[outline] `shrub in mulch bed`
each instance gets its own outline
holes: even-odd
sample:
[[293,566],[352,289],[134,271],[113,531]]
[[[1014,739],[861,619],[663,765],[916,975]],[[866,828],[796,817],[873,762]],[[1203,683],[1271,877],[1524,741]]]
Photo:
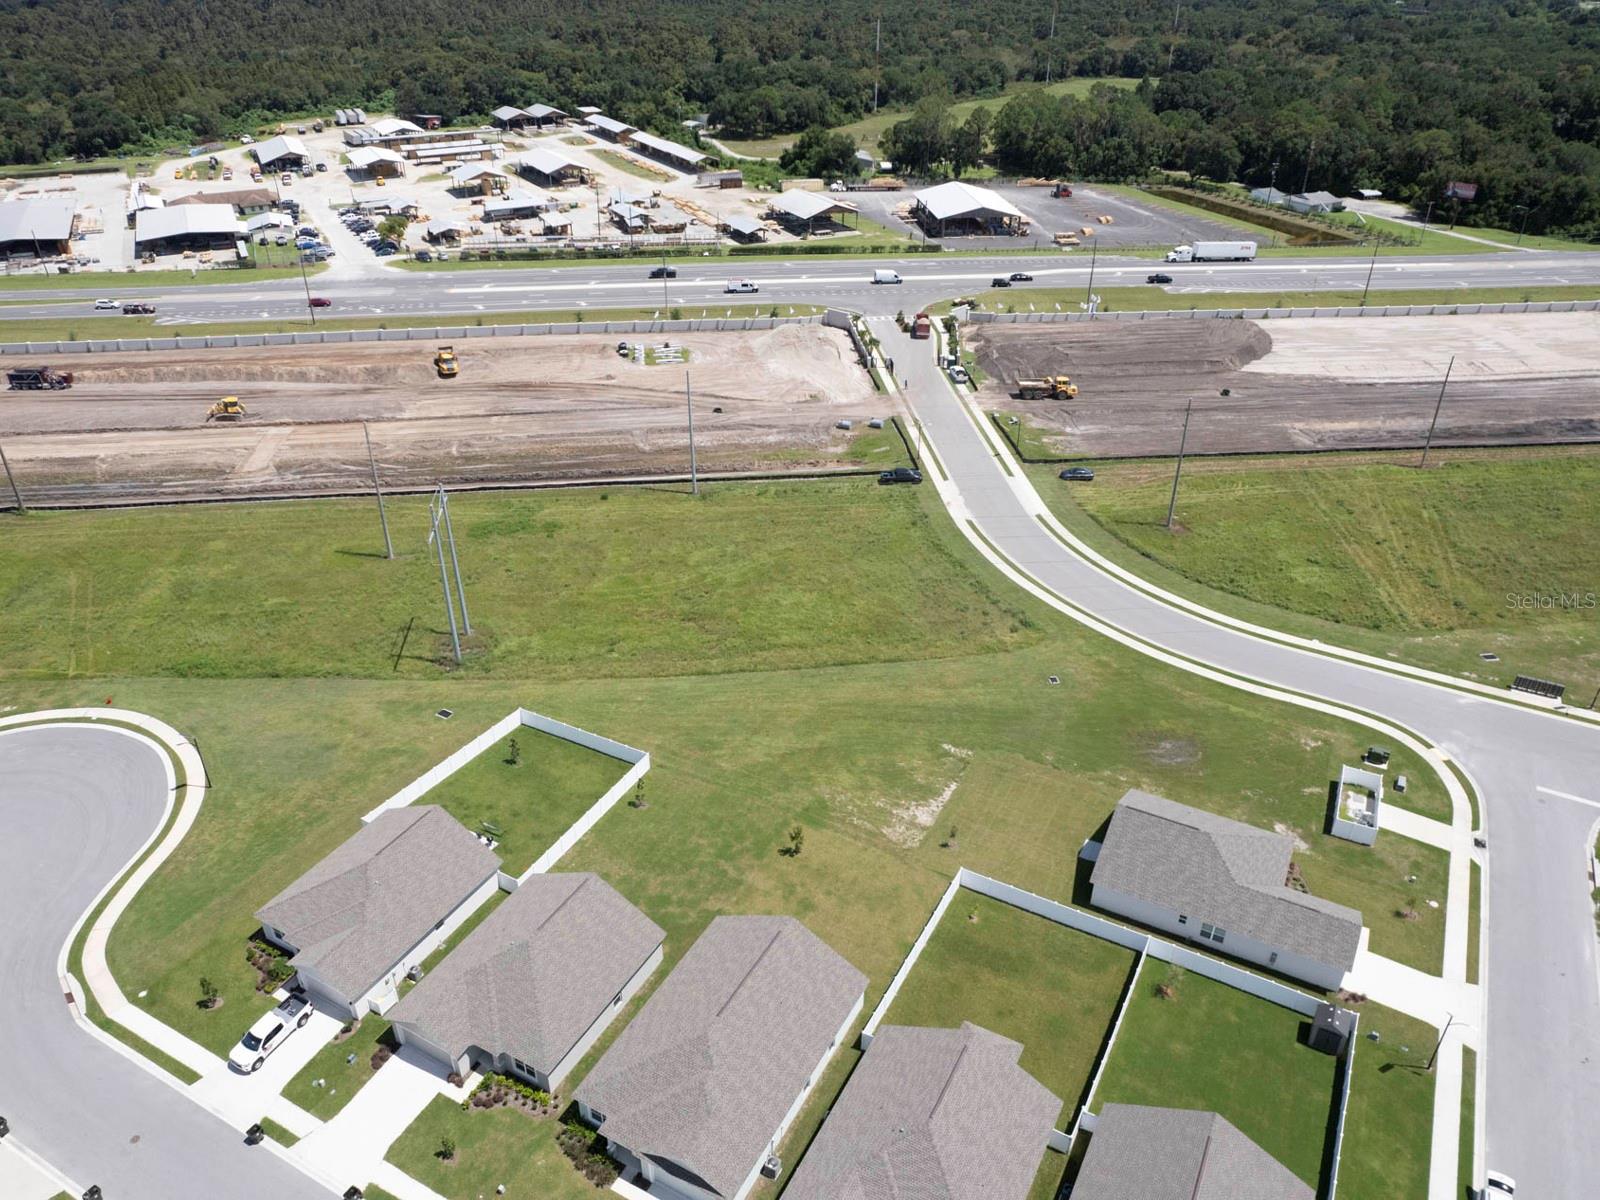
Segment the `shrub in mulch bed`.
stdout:
[[468,1098],[462,1102],[462,1109],[505,1107],[516,1108],[531,1116],[553,1115],[557,1110],[559,1097],[504,1075],[490,1074],[483,1078]]
[[393,1054],[393,1049],[388,1045],[380,1042],[371,1057],[371,1068],[375,1071],[382,1067]]
[[247,961],[258,974],[256,987],[257,992],[271,992],[288,980],[295,972],[284,952],[261,937],[252,937],[247,943],[245,951]]
[[565,1121],[557,1136],[557,1143],[579,1172],[597,1188],[609,1188],[621,1173],[621,1164],[599,1149],[599,1141],[597,1132],[574,1120]]

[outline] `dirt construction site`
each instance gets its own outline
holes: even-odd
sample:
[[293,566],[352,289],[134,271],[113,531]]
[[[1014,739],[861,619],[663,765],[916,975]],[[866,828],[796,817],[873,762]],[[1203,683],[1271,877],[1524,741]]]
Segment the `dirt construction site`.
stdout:
[[[686,474],[689,463],[685,375],[692,388],[698,465],[707,472],[798,471],[899,464],[886,437],[860,440],[870,418],[891,416],[887,400],[876,393],[842,332],[816,325],[788,325],[764,332],[634,336],[646,353],[622,355],[615,335],[472,339],[454,344],[460,365],[456,378],[440,378],[433,364],[434,344],[416,341],[310,347],[107,353],[50,364],[76,375],[70,390],[0,392],[0,433],[12,468],[30,503],[95,503],[357,491],[371,485],[362,423],[368,426],[383,485],[415,488],[435,483],[507,483]],[[237,396],[248,413],[241,421],[207,422],[208,409],[223,396]]]
[[[985,378],[979,393],[986,409],[1018,414],[1043,433],[1050,452],[1066,457],[1135,457],[1176,453],[1186,404],[1193,401],[1187,451],[1204,454],[1420,447],[1438,407],[1434,444],[1456,446],[1600,441],[1600,313],[1565,313],[1344,319],[1097,321],[1066,324],[989,324],[969,326],[967,336]],[[1080,393],[1071,400],[1020,400],[1018,379],[1069,374]]]

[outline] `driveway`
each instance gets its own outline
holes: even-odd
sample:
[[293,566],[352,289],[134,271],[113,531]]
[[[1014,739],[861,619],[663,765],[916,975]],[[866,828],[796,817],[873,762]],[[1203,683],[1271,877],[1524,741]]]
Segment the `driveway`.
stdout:
[[320,1011],[313,1014],[306,1026],[293,1032],[282,1047],[269,1057],[259,1071],[245,1076],[235,1071],[224,1062],[189,1087],[190,1095],[225,1119],[233,1127],[242,1131],[265,1115],[270,1115],[295,1132],[303,1133],[315,1126],[315,1119],[301,1112],[298,1121],[292,1113],[282,1115],[279,1110],[287,1103],[279,1097],[283,1089],[342,1028],[343,1020]]
[[82,1187],[99,1183],[114,1200],[169,1200],[210,1195],[235,1200],[325,1200],[331,1193],[269,1151],[244,1146],[238,1132],[138,1063],[80,1028],[63,1000],[57,972],[58,956],[76,920],[154,831],[166,807],[167,788],[160,758],[149,746],[112,730],[73,726],[41,726],[0,732],[0,912],[28,918],[8,921],[0,949],[0,1112],[8,1117],[14,1139]]

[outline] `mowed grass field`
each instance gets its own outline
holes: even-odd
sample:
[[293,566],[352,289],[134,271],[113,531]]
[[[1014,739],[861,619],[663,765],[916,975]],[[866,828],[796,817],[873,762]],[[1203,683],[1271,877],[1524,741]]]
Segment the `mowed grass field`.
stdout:
[[[1138,85],[1138,79],[1119,77],[1063,79],[1047,85],[1035,82],[1017,83],[1007,87],[1001,95],[962,101],[949,105],[951,119],[960,124],[977,107],[988,107],[995,116],[1008,100],[1021,92],[1043,90],[1058,95],[1085,96],[1095,84],[1103,83],[1130,90]],[[836,127],[836,131],[850,135],[862,149],[876,150],[880,139],[890,126],[911,116],[910,110],[884,108],[859,120]],[[719,139],[733,152],[755,157],[778,157],[795,139],[795,134],[755,140]]]
[[[512,735],[518,746],[515,761],[507,738],[495,744],[422,796],[416,803],[440,805],[473,832],[491,832],[486,826],[498,828],[496,852],[502,859],[502,871],[519,876],[626,772],[630,764],[534,729],[525,728]],[[463,742],[471,731],[462,730]]]
[[1417,470],[1415,452],[1188,460],[1185,466],[1174,534],[1163,528],[1173,465],[1162,461],[1097,463],[1093,485],[1067,487],[1044,465],[1028,471],[1055,514],[1099,549],[1159,584],[1254,621],[1490,683],[1507,684],[1519,673],[1565,682],[1570,700],[1585,705],[1600,685],[1600,628],[1596,621],[1600,574],[1600,534],[1591,518],[1595,488],[1600,484],[1600,449],[1578,447],[1435,452],[1426,471]]
[[[843,481],[809,485],[715,485],[697,500],[671,489],[457,497],[452,508],[479,640],[460,671],[443,666],[444,628],[421,502],[395,502],[390,514],[402,560],[384,561],[373,507],[350,502],[296,503],[0,517],[0,689],[16,709],[111,703],[155,714],[199,740],[211,784],[200,819],[117,924],[108,954],[123,990],[164,1020],[221,1053],[265,1004],[244,955],[255,909],[357,829],[359,816],[519,704],[652,752],[644,808],[619,804],[560,862],[561,869],[596,870],[667,930],[665,973],[717,913],[794,914],[869,976],[868,1006],[876,1002],[958,864],[1070,901],[1077,848],[1130,786],[1303,835],[1312,889],[1329,896],[1342,872],[1320,835],[1329,779],[1373,738],[1361,728],[1171,671],[1065,622],[988,570],[950,524],[932,491]],[[782,1148],[796,1162],[855,1061],[842,1050]],[[522,1126],[509,1122],[473,1153],[494,1164],[532,1154]],[[479,1191],[464,1160],[427,1178],[453,1200]],[[1440,786],[1410,764],[1418,810],[1440,812]],[[1426,1105],[1386,1135],[1427,1144]],[[197,1008],[199,976],[214,979],[227,1002],[208,1013]],[[1404,866],[1366,853],[1393,889]],[[799,857],[780,854],[795,823],[807,831]],[[558,1161],[544,1186],[554,1195],[569,1184]]]

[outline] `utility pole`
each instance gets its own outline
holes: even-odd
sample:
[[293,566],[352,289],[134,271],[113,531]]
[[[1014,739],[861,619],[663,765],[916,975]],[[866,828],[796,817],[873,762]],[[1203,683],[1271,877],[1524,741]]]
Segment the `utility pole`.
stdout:
[[368,455],[374,490],[377,501],[386,550],[386,558],[393,560],[394,556],[378,474],[367,423],[361,422]]
[[1369,266],[1369,270],[1364,287],[1361,303],[1362,308],[1366,306],[1379,248],[1378,233],[1375,229],[1373,234],[1374,240],[1373,253]]
[[1425,234],[1431,221],[1431,214],[1433,210],[1435,202],[1434,200],[1430,200],[1425,216],[1422,228]]
[[435,547],[443,597],[445,603],[455,659],[458,666],[462,664],[462,657],[453,601],[451,595],[445,566],[439,513],[436,507],[430,502],[431,529],[428,541]]
[[1453,370],[1454,354],[1450,360],[1440,390],[1436,406],[1419,463],[1419,469],[1425,467],[1427,458],[1447,387],[1451,372]]
[[1181,7],[1181,0],[1175,0],[1173,29],[1172,36],[1169,46],[1169,53],[1167,69],[1170,74],[1174,59]]
[[468,637],[472,633],[463,583],[460,572],[448,503],[448,496],[441,482],[438,492],[439,504],[449,549],[457,596],[461,611],[463,631]]
[[1093,296],[1093,283],[1097,258],[1098,241],[1091,244],[1091,266],[1086,293],[1086,304],[1092,320],[1095,312],[1095,308]]
[[1520,209],[1523,215],[1519,230],[1518,236],[1515,244],[1520,246],[1525,232],[1527,220],[1531,214],[1532,209],[1527,206],[1519,205],[1513,207],[1513,212]]
[[668,274],[669,268],[665,248],[663,248],[662,255],[662,270],[663,304],[664,310],[662,319],[666,319],[669,303],[668,281],[669,277]]
[[685,371],[685,384],[688,419],[688,435],[691,471],[692,495],[698,495],[697,461],[694,437],[692,395],[690,383],[690,373]]
[[1192,397],[1187,403],[1180,441],[1180,447],[1178,455],[1165,527],[1170,531],[1173,524],[1176,500],[1186,446],[1187,432],[1189,425],[1192,408]]
[[14,497],[16,510],[19,515],[23,514],[26,510],[2,447],[0,447],[0,466],[3,466],[6,476]]

